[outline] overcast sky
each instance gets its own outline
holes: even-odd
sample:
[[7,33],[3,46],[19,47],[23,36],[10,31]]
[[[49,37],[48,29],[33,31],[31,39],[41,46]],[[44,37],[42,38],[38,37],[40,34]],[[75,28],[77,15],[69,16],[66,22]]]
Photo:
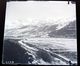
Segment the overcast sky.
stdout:
[[[50,21],[48,20],[53,20],[54,22],[60,19],[66,20],[65,19],[65,18],[69,18],[70,20],[74,20],[72,19],[76,18],[76,9],[75,4],[68,4],[68,2],[66,1],[9,1],[11,2],[7,2],[6,11],[5,27],[5,28],[9,29],[7,28],[12,28],[22,25],[27,25],[34,24],[34,25],[38,23],[38,20],[45,20]],[[65,22],[64,20],[63,22]]]

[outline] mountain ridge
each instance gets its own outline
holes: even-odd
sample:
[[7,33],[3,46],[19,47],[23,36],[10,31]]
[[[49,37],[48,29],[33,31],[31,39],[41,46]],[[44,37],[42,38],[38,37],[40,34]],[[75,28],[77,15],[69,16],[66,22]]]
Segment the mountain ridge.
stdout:
[[[22,37],[26,37],[24,38],[29,37],[57,37],[55,38],[60,37],[65,37],[66,38],[67,37],[72,38],[76,38],[76,21],[74,20],[70,22],[60,29],[57,30],[57,27],[61,24],[57,25],[59,24],[50,24],[52,25],[48,24],[50,25],[46,24],[36,25],[30,26],[32,25],[26,25],[16,29],[11,29],[7,31],[6,29],[5,34],[5,36],[9,36]],[[70,26],[71,26],[71,27],[70,28]]]

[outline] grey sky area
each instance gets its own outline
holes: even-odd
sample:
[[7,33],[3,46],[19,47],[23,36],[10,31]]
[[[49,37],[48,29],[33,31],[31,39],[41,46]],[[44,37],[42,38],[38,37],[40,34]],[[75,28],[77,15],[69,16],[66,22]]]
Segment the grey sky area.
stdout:
[[[76,18],[76,7],[75,9],[76,5],[74,4],[70,4],[72,3],[68,4],[67,1],[9,1],[11,2],[7,2],[6,11],[5,27],[7,29],[13,28],[23,25],[34,25],[38,24],[42,22],[46,22],[44,23],[49,22],[53,22],[55,25],[56,21],[61,19],[63,23],[67,21],[64,20],[72,20]],[[60,23],[60,22],[56,22],[58,23]]]

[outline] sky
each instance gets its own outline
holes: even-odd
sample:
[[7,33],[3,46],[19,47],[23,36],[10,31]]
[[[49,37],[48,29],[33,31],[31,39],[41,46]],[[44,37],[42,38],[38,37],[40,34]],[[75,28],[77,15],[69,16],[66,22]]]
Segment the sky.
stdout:
[[[71,2],[69,5],[67,1],[9,1],[8,3],[7,1],[6,12],[5,25],[5,29],[9,29],[24,25],[35,25],[43,22],[47,23],[45,22],[53,21],[54,25],[55,24],[57,20],[58,22],[59,24],[60,22],[58,20],[64,20],[62,21],[64,24],[65,20],[72,20],[76,18],[76,5],[75,4],[71,4]],[[40,20],[42,21],[39,21]]]

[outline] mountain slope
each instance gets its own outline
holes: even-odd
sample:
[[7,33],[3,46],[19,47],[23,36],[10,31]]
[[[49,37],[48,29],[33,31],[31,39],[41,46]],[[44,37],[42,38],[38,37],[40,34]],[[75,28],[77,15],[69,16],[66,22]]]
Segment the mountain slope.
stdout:
[[49,34],[50,37],[67,37],[72,38],[76,38],[76,21],[73,21],[71,22],[67,25],[61,29],[59,30],[53,31],[50,33]]
[[59,37],[57,38],[61,37],[65,37],[68,38],[66,37],[72,38],[76,38],[76,21],[75,20],[70,22],[68,22],[70,23],[66,25],[60,29],[57,30],[57,26],[58,28],[59,24],[54,24],[48,25],[48,24],[34,25],[28,25],[20,27],[21,28],[7,30],[5,32],[5,36],[9,36],[22,37],[26,38],[27,37]]

